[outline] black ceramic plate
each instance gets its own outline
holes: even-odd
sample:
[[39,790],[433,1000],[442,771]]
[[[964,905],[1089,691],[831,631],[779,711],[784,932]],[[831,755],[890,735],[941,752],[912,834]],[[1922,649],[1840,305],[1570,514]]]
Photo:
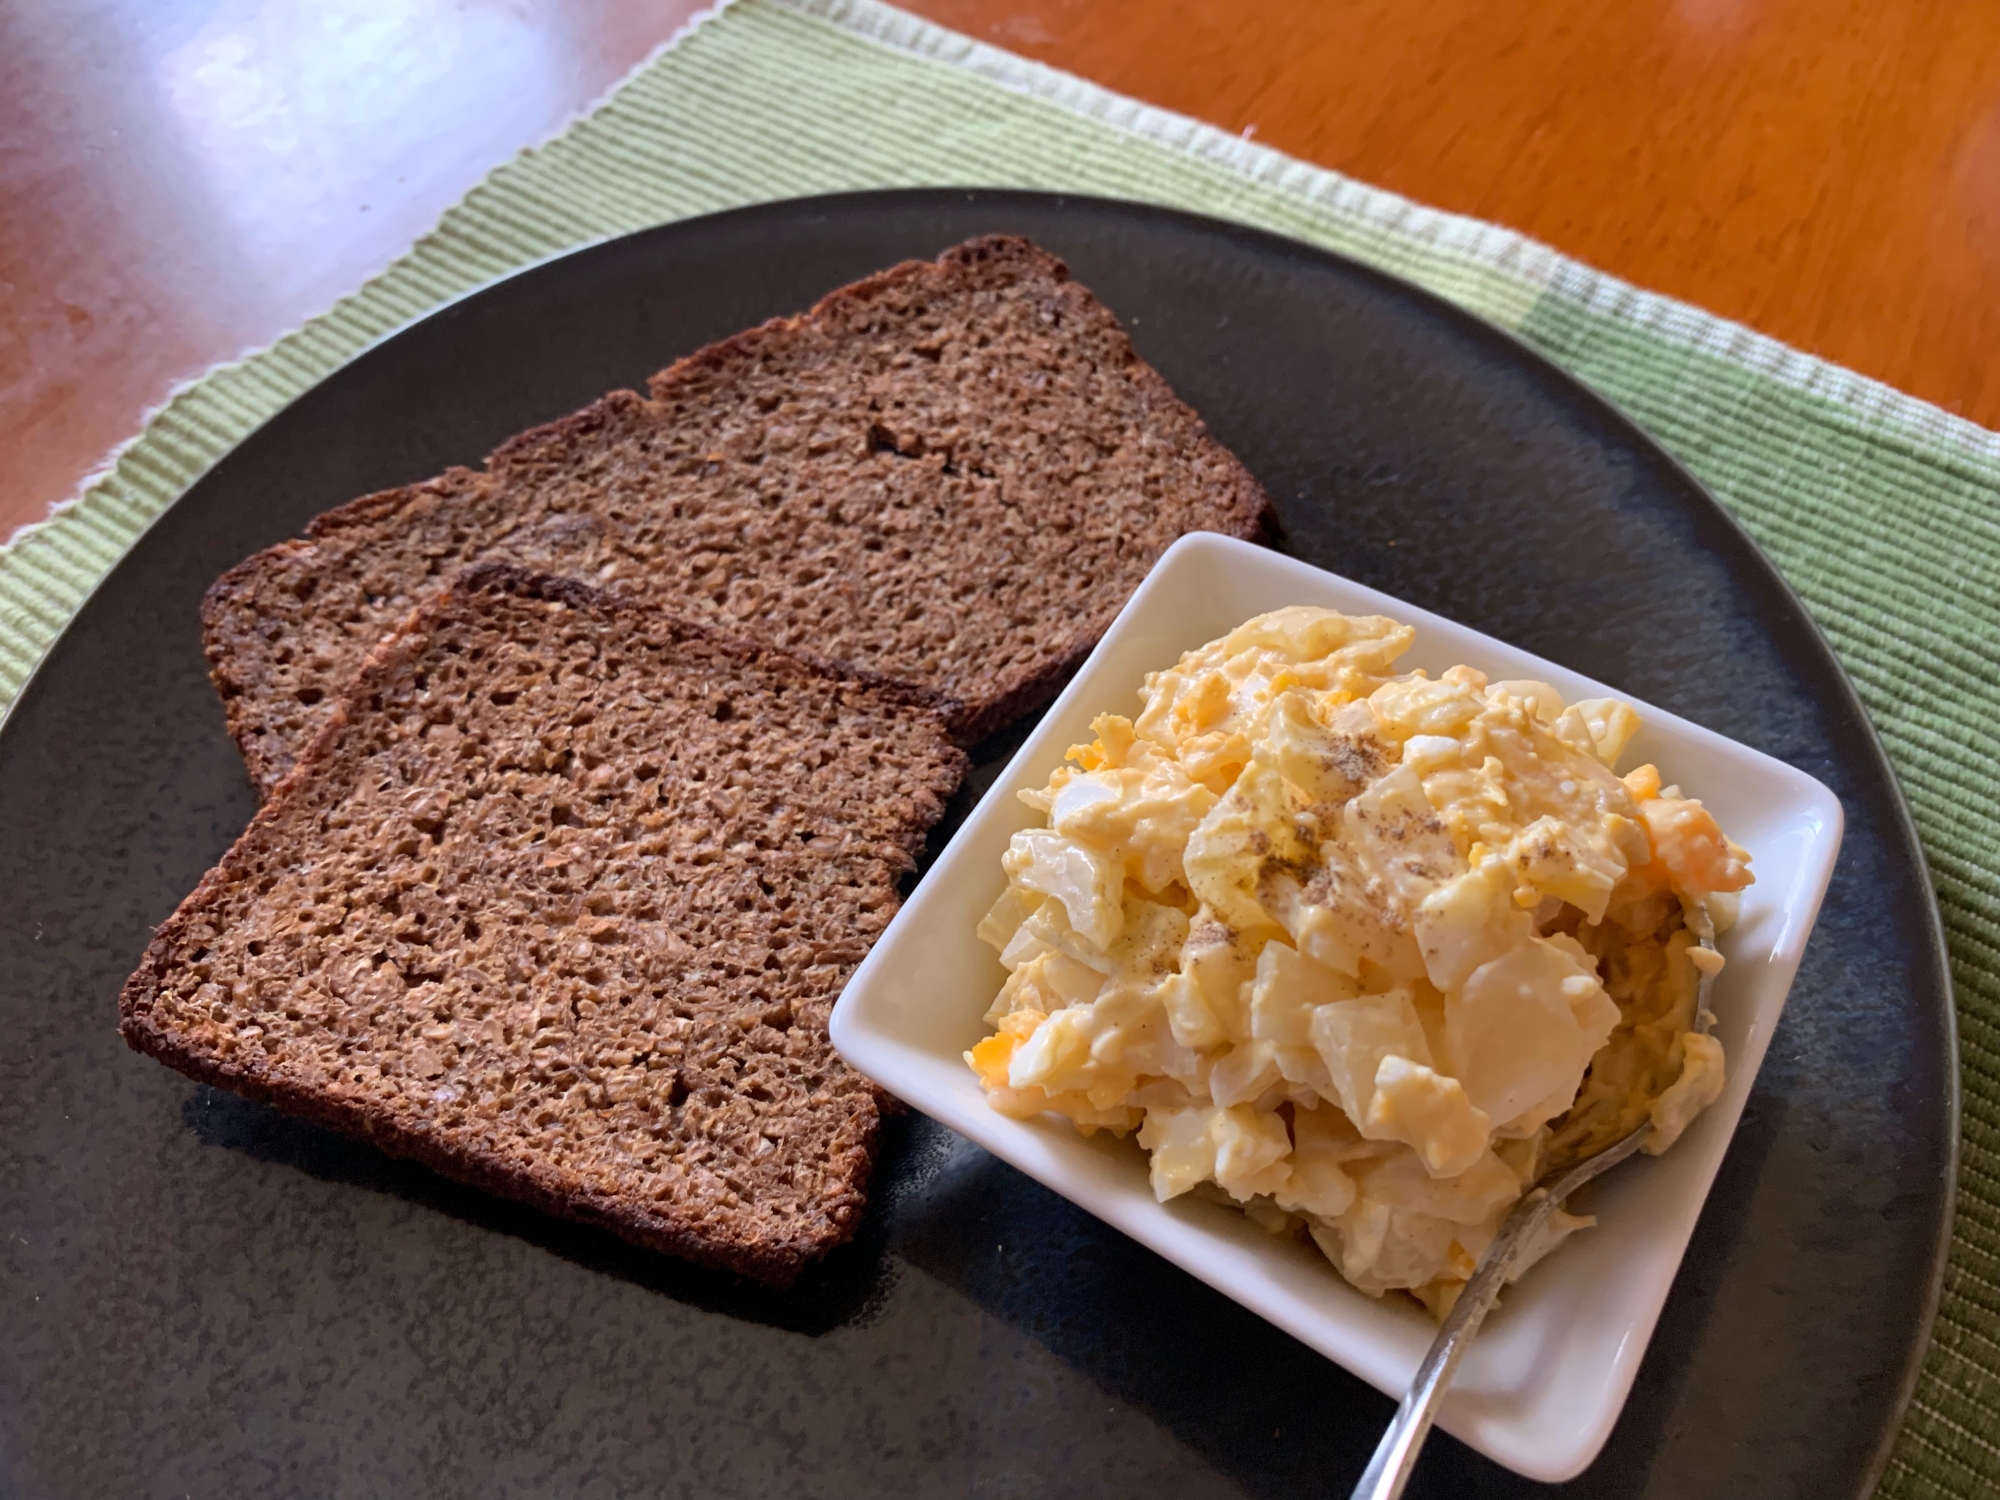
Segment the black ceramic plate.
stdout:
[[[245,441],[145,536],[78,616],[0,731],[0,1487],[23,1496],[1266,1495],[1344,1495],[1391,1410],[1377,1393],[980,1151],[919,1118],[896,1126],[864,1233],[788,1295],[763,1294],[467,1190],[179,1077],[122,1047],[114,996],[149,935],[248,819],[254,803],[203,672],[196,601],[217,572],[341,500],[479,458],[502,438],[864,273],[995,228],[1024,232],[1061,254],[1274,496],[1297,554],[1598,677],[1803,768],[1840,795],[1850,820],[1837,874],[1786,1013],[1620,1426],[1575,1494],[1827,1498],[1864,1492],[1893,1435],[1931,1319],[1950,1204],[1956,1081],[1947,975],[1927,880],[1896,787],[1848,683],[1778,576],[1699,488],[1624,419],[1510,339],[1400,283],[1282,239],[1162,210],[1038,195],[930,191],[789,202],[674,225],[566,256],[455,303],[358,359]],[[1439,1438],[1412,1494],[1501,1497],[1536,1488]]]

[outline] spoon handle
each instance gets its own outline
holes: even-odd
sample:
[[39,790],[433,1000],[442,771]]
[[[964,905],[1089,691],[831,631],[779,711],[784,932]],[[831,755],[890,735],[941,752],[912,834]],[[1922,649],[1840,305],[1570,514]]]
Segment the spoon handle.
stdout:
[[1437,1332],[1379,1445],[1352,1493],[1352,1500],[1399,1500],[1460,1360],[1520,1259],[1567,1196],[1588,1181],[1636,1152],[1649,1127],[1641,1127],[1547,1186],[1536,1187],[1518,1203],[1498,1232]]
[[[1381,1441],[1351,1494],[1351,1500],[1400,1500],[1462,1354],[1492,1308],[1518,1262],[1552,1214],[1575,1191],[1636,1153],[1652,1129],[1647,1120],[1610,1146],[1578,1164],[1552,1182],[1535,1188],[1518,1202],[1487,1249],[1434,1338]],[[1706,1033],[1714,1019],[1708,1005],[1716,969],[1704,966],[1698,980],[1693,1032]],[[1698,904],[1687,913],[1687,923],[1702,948],[1715,952],[1715,929],[1705,904]]]
[[1537,1188],[1520,1202],[1489,1247],[1436,1334],[1398,1408],[1352,1494],[1352,1500],[1398,1500],[1404,1490],[1460,1358],[1495,1301],[1523,1247],[1547,1220],[1556,1202],[1546,1188]]

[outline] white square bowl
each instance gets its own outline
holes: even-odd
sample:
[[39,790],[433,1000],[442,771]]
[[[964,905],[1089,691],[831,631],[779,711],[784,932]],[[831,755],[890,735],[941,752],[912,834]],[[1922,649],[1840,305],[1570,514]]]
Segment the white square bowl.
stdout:
[[[1000,861],[1012,834],[1040,821],[1014,794],[1042,784],[1100,712],[1136,713],[1143,677],[1255,615],[1290,603],[1388,615],[1418,627],[1415,647],[1398,665],[1437,673],[1462,661],[1498,678],[1546,680],[1567,699],[1624,694],[1479,633],[1280,554],[1215,535],[1184,537],[1162,557],[1073,680],[954,837],[847,985],[831,1017],[832,1042],[852,1066],[909,1103],[1070,1199],[1392,1396],[1404,1390],[1433,1334],[1429,1317],[1405,1298],[1372,1299],[1350,1287],[1310,1244],[1271,1238],[1234,1209],[1186,1196],[1160,1205],[1150,1190],[1145,1154],[1131,1138],[1083,1137],[1062,1119],[1013,1120],[991,1110],[961,1054],[987,1034],[982,1018],[1006,974],[974,929],[1006,884]],[[1725,830],[1753,854],[1756,883],[1744,893],[1740,922],[1721,942],[1729,961],[1712,994],[1729,1068],[1724,1093],[1666,1156],[1635,1158],[1578,1199],[1599,1224],[1569,1241],[1512,1289],[1464,1359],[1439,1424],[1475,1449],[1530,1478],[1553,1482],[1573,1477],[1597,1456],[1618,1416],[1772,1034],[1830,877],[1844,824],[1840,804],[1822,784],[1788,765],[1633,699],[1645,722],[1623,763],[1653,762],[1711,809]]]

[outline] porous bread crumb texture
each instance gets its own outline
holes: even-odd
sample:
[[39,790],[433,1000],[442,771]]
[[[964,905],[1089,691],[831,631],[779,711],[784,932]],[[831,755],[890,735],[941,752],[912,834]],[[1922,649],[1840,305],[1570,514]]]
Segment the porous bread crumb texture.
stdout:
[[851,1232],[863,1205],[879,1121],[873,1089],[838,1060],[826,1037],[831,1002],[898,904],[897,887],[966,767],[925,695],[722,638],[639,602],[489,564],[438,596],[377,649],[315,742],[232,849],[157,934],[120,1000],[127,1042],[194,1076],[317,1119],[483,1187],[609,1227],[635,1241],[780,1285]]
[[953,729],[969,744],[1052,696],[1164,549],[1190,530],[1262,537],[1273,517],[1259,485],[1136,353],[1114,317],[1051,256],[1019,237],[991,236],[832,293],[807,314],[766,324],[686,358],[652,379],[648,397],[625,391],[503,445],[485,466],[363,499],[319,517],[306,537],[256,555],[221,578],[203,604],[207,652],[231,725],[261,791],[276,784],[370,648],[421,598],[472,561],[494,557],[613,589],[655,592],[685,616],[926,686],[961,701]]

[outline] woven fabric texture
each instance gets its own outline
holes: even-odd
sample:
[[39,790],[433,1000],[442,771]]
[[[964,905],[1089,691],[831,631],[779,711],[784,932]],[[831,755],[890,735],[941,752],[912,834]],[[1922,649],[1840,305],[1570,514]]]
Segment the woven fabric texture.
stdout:
[[868,0],[739,0],[685,33],[562,135],[495,171],[387,272],[269,349],[214,371],[175,395],[65,510],[0,551],[0,713],[91,589],[142,530],[252,428],[371,343],[446,299],[562,249],[669,220],[774,198],[852,188],[954,184],[1059,189],[1158,202],[1251,223],[1335,250],[1408,278],[1513,331],[1618,404],[1691,468],[1746,525],[1803,596],[1857,682],[1908,791],[1928,854],[1951,945],[1965,1089],[1960,1199],[1943,1307],[1919,1388],[1881,1491],[1896,1498],[1989,1495],[2000,1489],[2000,798],[1994,764],[2000,694],[2000,436],[1672,300],[1646,294],[1498,227],[1431,210],[942,30]]

